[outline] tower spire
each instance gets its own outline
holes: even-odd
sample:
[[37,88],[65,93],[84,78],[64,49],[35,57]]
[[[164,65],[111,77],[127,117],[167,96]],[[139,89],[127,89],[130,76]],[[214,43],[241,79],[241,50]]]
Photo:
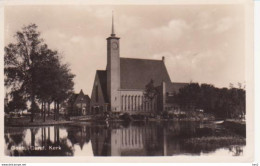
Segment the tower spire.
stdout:
[[115,36],[114,29],[114,19],[113,10],[112,13],[112,31],[111,36]]

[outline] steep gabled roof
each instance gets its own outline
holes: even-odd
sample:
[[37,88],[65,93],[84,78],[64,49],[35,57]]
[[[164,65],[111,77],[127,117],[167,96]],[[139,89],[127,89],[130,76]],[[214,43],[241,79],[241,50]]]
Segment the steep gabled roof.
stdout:
[[105,102],[108,102],[107,87],[107,75],[106,70],[97,70],[97,75],[99,79],[101,86],[102,94],[103,92]]
[[175,93],[175,94],[179,93],[179,90],[184,87],[190,84],[188,83],[182,83],[172,82],[170,83],[166,83],[166,92],[171,93]]
[[77,98],[79,94],[74,94],[76,93],[72,94],[70,97],[70,100],[69,100],[71,104],[73,104]]
[[158,86],[161,85],[162,81],[168,82],[172,82],[171,81],[164,63],[162,60],[154,60],[142,59],[124,58],[120,58],[120,69],[121,89],[145,89],[145,85],[147,85],[151,80],[151,78],[154,82],[154,86]]
[[84,97],[88,100],[86,101],[90,101],[90,97],[88,95],[84,95]]
[[88,102],[90,101],[90,97],[89,96],[84,94],[82,90],[81,89],[80,93],[77,94],[77,93],[72,94],[69,101],[71,104],[74,104],[80,95],[83,95],[85,100]]

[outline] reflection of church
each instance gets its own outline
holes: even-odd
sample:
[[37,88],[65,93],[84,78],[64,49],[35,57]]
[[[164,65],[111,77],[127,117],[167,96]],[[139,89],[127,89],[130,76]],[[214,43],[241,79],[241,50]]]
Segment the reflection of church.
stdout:
[[136,127],[133,126],[128,128],[122,129],[116,129],[112,130],[111,137],[111,155],[114,156],[134,156],[132,155],[141,156],[145,156],[150,152],[146,151],[149,149],[151,150],[153,149],[158,152],[162,152],[162,147],[159,147],[158,144],[159,141],[157,135],[157,131],[149,127],[142,127],[144,128]]
[[[112,19],[112,33],[107,39],[107,63],[106,70],[98,70],[97,69],[91,96],[91,108],[93,113],[98,113],[99,111],[125,112],[132,114],[139,114],[156,113],[157,110],[163,111],[169,107],[174,107],[174,103],[167,103],[167,97],[171,97],[173,93],[178,93],[179,89],[188,84],[178,83],[172,83],[166,68],[164,57],[160,60],[144,59],[124,58],[120,57],[120,38],[115,35],[113,21]],[[154,86],[158,89],[159,93],[156,98],[149,100],[144,97],[144,93],[145,87],[152,79]]]
[[155,125],[149,126],[130,126],[127,128],[119,128],[103,130],[94,130],[91,134],[91,140],[93,152],[94,156],[167,156],[175,154],[179,154],[181,152],[181,148],[179,145],[179,140],[169,140],[169,136],[165,130]]

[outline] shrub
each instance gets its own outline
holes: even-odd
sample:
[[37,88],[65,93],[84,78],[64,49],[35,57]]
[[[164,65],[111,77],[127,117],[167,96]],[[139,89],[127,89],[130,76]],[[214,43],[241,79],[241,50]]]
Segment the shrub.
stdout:
[[126,121],[130,121],[133,120],[133,119],[130,114],[126,113],[125,113],[119,117],[121,119]]
[[145,116],[143,115],[132,115],[132,118],[136,120],[144,120],[145,118]]

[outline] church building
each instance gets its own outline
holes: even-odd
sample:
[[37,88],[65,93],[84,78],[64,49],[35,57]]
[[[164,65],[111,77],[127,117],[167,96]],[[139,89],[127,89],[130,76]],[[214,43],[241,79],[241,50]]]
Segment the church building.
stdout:
[[[96,73],[91,96],[91,108],[92,114],[104,113],[108,111],[121,113],[138,114],[156,114],[169,108],[175,105],[172,103],[167,103],[167,96],[171,96],[172,94],[177,93],[179,89],[188,84],[182,83],[172,83],[166,68],[164,56],[161,60],[125,58],[120,57],[120,38],[115,34],[114,30],[113,17],[112,18],[112,33],[107,39],[107,63],[106,70],[97,70]],[[157,96],[152,99],[145,99],[144,92],[146,85],[153,80],[153,85],[158,89],[159,93]]]

